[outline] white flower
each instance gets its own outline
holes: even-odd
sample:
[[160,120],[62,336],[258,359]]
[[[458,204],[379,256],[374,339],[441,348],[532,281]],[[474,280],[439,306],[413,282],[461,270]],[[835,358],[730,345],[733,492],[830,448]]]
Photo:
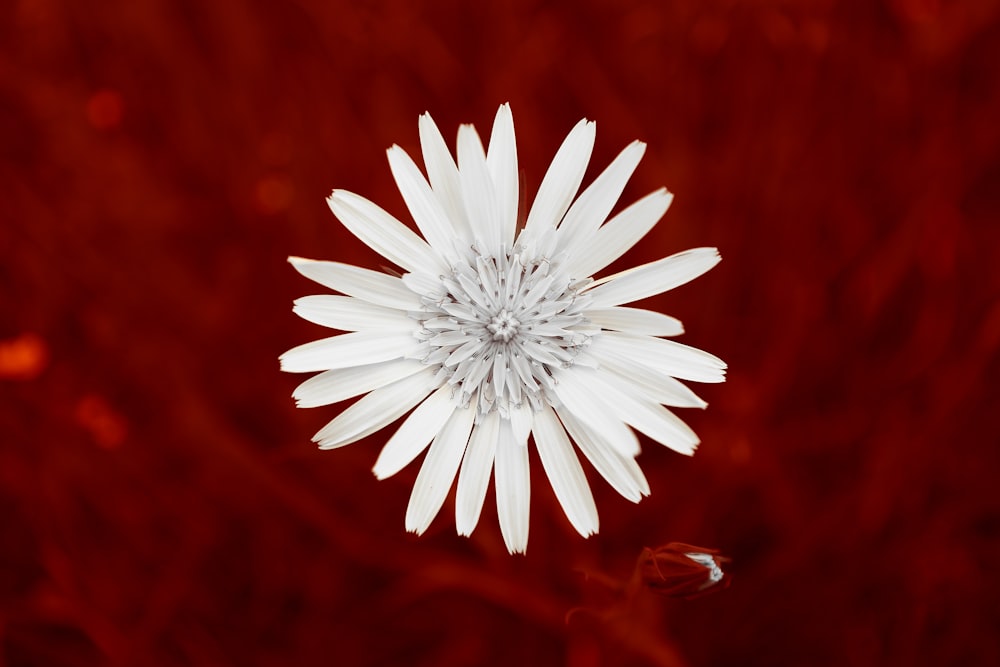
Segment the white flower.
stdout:
[[326,405],[365,394],[314,436],[321,448],[337,448],[362,439],[411,412],[384,447],[373,469],[379,480],[395,474],[429,448],[411,494],[405,522],[408,531],[423,533],[441,508],[457,474],[456,523],[459,534],[470,535],[478,521],[493,469],[500,529],[510,552],[523,552],[527,545],[530,495],[528,441],[530,434],[554,492],[573,527],[585,537],[598,531],[598,513],[573,443],[617,492],[637,503],[650,489],[635,459],[640,449],[634,429],[680,453],[692,455],[699,438],[666,407],[703,407],[707,405],[679,380],[722,382],[726,365],[715,356],[664,338],[682,333],[681,322],[664,314],[622,306],[682,285],[712,268],[720,258],[715,248],[693,249],[594,281],[590,278],[637,243],[667,210],[673,196],[660,188],[607,220],[646,146],[632,142],[575,201],[594,145],[595,124],[584,119],[573,128],[554,158],[522,226],[518,219],[519,177],[513,122],[508,104],[497,112],[487,152],[471,124],[459,127],[456,164],[429,114],[420,117],[419,132],[427,179],[401,147],[388,150],[390,169],[423,239],[368,199],[336,189],[327,200],[332,211],[354,235],[402,270],[402,277],[335,262],[289,258],[299,273],[342,295],[307,296],[295,302],[295,312],[311,322],[348,332],[296,347],[280,357],[283,371],[320,372],[293,392],[300,408]]

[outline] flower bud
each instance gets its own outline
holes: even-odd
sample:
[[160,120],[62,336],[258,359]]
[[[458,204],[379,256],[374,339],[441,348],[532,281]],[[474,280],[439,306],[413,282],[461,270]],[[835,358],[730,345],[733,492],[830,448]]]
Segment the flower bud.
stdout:
[[728,587],[730,579],[722,569],[720,564],[731,560],[720,555],[718,550],[709,549],[676,542],[672,542],[654,549],[645,548],[640,556],[637,566],[637,577],[648,589],[666,596],[692,599]]

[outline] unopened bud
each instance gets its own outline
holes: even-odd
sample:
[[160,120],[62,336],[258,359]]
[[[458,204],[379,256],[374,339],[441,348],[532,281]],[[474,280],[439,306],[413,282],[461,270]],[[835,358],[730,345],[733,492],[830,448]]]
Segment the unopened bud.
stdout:
[[655,592],[668,596],[690,599],[726,588],[729,584],[729,578],[720,565],[730,561],[715,550],[674,542],[653,549],[645,548],[640,556],[637,568],[637,574],[643,585]]

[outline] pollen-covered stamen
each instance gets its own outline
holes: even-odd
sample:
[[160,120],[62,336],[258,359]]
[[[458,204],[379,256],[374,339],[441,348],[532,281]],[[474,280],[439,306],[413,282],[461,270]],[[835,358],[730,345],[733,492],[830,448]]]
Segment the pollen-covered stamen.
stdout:
[[578,293],[589,281],[573,281],[559,269],[559,263],[546,258],[528,259],[520,247],[501,257],[486,256],[473,246],[462,260],[453,265],[451,274],[442,276],[432,287],[426,277],[407,280],[423,298],[424,310],[413,314],[422,324],[415,336],[425,344],[420,357],[426,364],[439,366],[439,375],[456,388],[456,399],[463,405],[475,400],[481,414],[497,410],[505,415],[526,400],[536,411],[548,402],[553,385],[552,368],[572,366],[577,355],[599,328],[592,326],[583,313],[590,299]]

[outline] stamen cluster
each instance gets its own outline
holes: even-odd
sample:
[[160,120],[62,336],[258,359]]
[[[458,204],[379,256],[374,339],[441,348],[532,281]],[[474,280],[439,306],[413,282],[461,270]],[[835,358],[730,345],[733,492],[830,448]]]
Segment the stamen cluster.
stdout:
[[410,314],[418,319],[420,326],[415,336],[424,344],[418,357],[427,365],[439,365],[440,376],[454,387],[459,404],[464,407],[475,399],[480,415],[496,410],[505,417],[525,401],[537,412],[546,403],[552,404],[552,368],[569,368],[599,329],[583,315],[591,300],[580,292],[591,280],[574,281],[557,265],[544,258],[528,258],[526,252],[518,248],[507,254],[486,255],[474,246],[465,257],[453,263],[451,275],[441,275],[436,286],[422,280],[420,289],[424,311]]

